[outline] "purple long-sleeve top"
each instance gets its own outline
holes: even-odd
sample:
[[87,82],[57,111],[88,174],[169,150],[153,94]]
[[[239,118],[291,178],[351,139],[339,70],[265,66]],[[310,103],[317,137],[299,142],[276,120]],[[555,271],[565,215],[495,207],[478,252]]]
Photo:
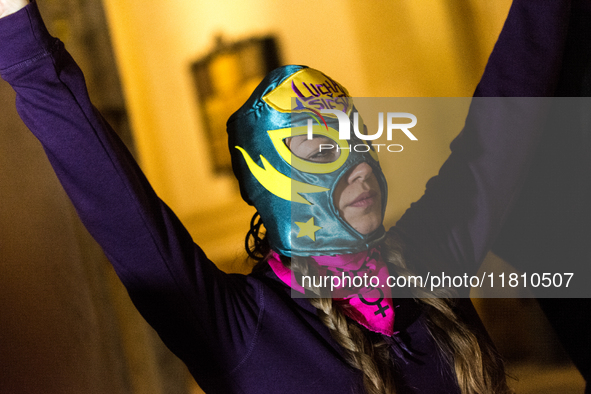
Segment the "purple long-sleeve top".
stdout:
[[[60,41],[48,35],[34,2],[18,12],[0,20],[0,75],[15,88],[20,116],[43,145],[51,163],[86,227],[104,250],[141,314],[156,330],[169,348],[182,359],[203,389],[209,393],[348,393],[362,389],[362,375],[347,364],[341,350],[306,299],[291,299],[289,289],[270,272],[263,275],[226,274],[219,270],[195,243],[173,212],[160,200],[125,147],[90,102],[81,72]],[[540,131],[534,120],[541,107],[501,101],[485,106],[473,103],[465,128],[452,145],[452,153],[438,175],[429,181],[425,195],[409,209],[393,230],[402,236],[413,257],[411,269],[421,273],[436,264],[466,272],[475,271],[494,240],[513,201],[518,194]],[[569,1],[517,1],[513,6],[475,96],[551,97],[560,64],[570,5]],[[397,312],[396,331],[414,355],[397,361],[399,393],[452,393],[459,392],[452,367],[443,362],[427,330],[424,315],[412,300],[405,300]]]

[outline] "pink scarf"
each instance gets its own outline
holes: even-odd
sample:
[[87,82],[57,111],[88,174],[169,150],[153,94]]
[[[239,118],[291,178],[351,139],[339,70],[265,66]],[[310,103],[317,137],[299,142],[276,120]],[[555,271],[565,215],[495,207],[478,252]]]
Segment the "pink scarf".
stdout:
[[[318,265],[318,273],[322,281],[321,286],[326,288],[330,291],[332,286],[331,294],[333,301],[340,305],[345,314],[370,330],[389,336],[393,334],[395,312],[390,289],[387,285],[388,269],[381,256],[379,248],[373,248],[368,251],[354,254],[331,256],[313,256],[312,258]],[[275,274],[285,283],[298,292],[305,293],[305,289],[295,280],[292,281],[292,271],[284,266],[281,262],[278,254],[273,253],[268,262]],[[376,285],[379,279],[379,283],[375,289],[372,285]]]

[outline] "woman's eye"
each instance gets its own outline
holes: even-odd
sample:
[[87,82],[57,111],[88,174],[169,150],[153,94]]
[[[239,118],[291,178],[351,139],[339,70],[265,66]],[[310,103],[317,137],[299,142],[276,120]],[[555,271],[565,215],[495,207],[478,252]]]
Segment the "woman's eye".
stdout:
[[335,161],[338,157],[338,155],[336,155],[336,147],[330,148],[323,147],[325,148],[316,152],[310,155],[307,159],[307,160],[315,162],[325,163],[329,163]]
[[339,158],[340,153],[337,149],[338,145],[330,138],[319,135],[314,135],[312,139],[308,139],[306,135],[301,135],[286,139],[285,143],[294,155],[307,161],[319,163],[330,163],[335,161]]

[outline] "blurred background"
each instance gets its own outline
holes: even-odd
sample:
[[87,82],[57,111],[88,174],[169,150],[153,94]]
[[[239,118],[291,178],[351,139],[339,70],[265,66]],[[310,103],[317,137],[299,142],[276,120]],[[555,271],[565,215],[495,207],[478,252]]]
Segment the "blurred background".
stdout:
[[[241,201],[234,177],[216,166],[219,147],[209,142],[218,128],[212,125],[211,111],[217,111],[215,93],[250,91],[261,71],[257,56],[235,55],[236,43],[272,37],[276,59],[281,64],[302,64],[317,68],[346,86],[354,97],[471,97],[509,9],[510,0],[488,1],[481,0],[379,1],[342,0],[338,3],[322,0],[278,1],[264,0],[199,2],[182,0],[172,2],[97,0],[39,0],[39,6],[52,34],[61,38],[85,72],[92,99],[130,148],[159,196],[175,211],[210,258],[227,272],[250,272],[242,246],[253,210]],[[38,144],[21,123],[14,109],[14,92],[0,80],[0,281],[0,394],[75,393],[192,394],[201,392],[181,364],[164,346],[136,312],[101,251],[83,228]],[[519,393],[583,393],[584,382],[556,340],[534,299],[479,299],[475,293],[475,303],[493,339],[508,362],[513,385]],[[456,124],[431,130],[420,149],[406,151],[403,163],[416,163],[397,167],[386,220],[391,226],[409,205],[421,195],[426,180],[434,175],[449,153],[448,144],[462,126],[461,110]],[[484,264],[508,271],[512,268],[492,254]],[[195,72],[197,66],[206,64],[210,86],[203,91],[203,75]],[[223,110],[233,112],[243,99],[237,92]]]

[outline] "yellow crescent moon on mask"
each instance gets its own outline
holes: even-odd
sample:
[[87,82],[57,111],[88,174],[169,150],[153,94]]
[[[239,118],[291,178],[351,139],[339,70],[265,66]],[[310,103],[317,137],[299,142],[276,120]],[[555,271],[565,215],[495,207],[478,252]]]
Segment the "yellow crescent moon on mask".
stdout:
[[243,155],[246,162],[252,174],[264,188],[279,197],[285,200],[295,202],[311,205],[300,193],[316,193],[330,190],[326,188],[309,184],[294,180],[281,173],[272,166],[264,156],[260,156],[264,169],[255,163],[247,152],[239,146],[235,146]]

